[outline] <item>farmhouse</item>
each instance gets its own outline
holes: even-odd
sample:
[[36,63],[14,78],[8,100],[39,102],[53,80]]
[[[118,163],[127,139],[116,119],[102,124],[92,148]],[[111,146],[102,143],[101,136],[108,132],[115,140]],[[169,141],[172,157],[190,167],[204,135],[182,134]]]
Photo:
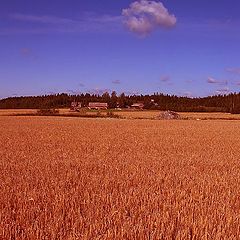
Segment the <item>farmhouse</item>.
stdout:
[[108,103],[93,102],[90,102],[88,106],[89,109],[96,109],[97,110],[104,109],[104,110],[108,108]]
[[131,108],[134,109],[141,109],[141,111],[144,107],[144,104],[142,103],[135,103],[131,105]]
[[71,103],[71,105],[70,110],[73,111],[79,111],[82,106],[82,103],[81,102],[77,102],[75,101]]

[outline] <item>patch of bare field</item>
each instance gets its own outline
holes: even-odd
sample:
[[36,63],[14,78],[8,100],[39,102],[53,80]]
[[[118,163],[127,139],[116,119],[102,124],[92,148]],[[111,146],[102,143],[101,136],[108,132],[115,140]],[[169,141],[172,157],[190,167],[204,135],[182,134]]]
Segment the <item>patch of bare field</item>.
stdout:
[[0,239],[192,239],[239,239],[240,233],[240,161],[240,140],[240,124],[235,121],[169,121],[90,119],[51,117],[0,117]]

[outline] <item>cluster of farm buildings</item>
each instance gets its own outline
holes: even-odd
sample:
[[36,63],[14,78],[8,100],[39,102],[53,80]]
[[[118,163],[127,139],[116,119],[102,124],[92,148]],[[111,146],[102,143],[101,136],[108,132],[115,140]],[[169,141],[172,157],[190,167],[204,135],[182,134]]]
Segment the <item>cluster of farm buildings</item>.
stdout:
[[[87,107],[88,109],[93,110],[105,110],[109,108],[108,103],[100,102],[89,102],[88,106]],[[79,111],[83,106],[81,102],[75,102],[75,101],[71,103],[71,105],[70,110],[75,111]],[[142,110],[144,108],[144,104],[142,103],[135,103],[130,106],[131,109],[137,109]]]

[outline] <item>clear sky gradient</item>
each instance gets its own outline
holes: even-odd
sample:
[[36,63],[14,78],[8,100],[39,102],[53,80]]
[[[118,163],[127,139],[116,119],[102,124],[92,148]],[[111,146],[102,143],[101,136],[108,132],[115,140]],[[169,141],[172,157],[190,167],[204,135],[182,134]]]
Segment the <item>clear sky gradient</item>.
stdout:
[[112,91],[143,94],[157,92],[188,96],[202,96],[240,91],[240,0],[170,0],[154,1],[140,0],[136,1],[124,0],[21,0],[0,0],[0,98],[25,95],[36,95],[63,92],[71,93]]

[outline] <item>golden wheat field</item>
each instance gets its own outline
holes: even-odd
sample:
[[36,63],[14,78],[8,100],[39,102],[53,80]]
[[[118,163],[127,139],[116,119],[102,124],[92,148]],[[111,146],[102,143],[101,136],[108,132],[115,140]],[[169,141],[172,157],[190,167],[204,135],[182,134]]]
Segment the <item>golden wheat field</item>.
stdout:
[[27,239],[59,239],[63,240],[82,239],[204,239],[240,239],[240,234],[240,123],[236,121],[162,121],[142,120],[88,119],[60,117],[13,117],[1,116],[0,124],[0,239]]

